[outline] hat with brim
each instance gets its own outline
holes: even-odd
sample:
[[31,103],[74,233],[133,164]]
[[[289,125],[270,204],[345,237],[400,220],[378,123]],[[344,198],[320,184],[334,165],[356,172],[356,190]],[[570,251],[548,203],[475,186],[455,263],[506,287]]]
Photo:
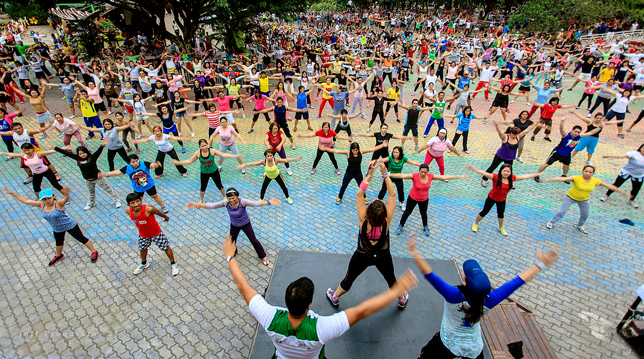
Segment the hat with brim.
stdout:
[[42,199],[50,198],[54,196],[54,192],[52,190],[48,189],[43,189],[39,194],[39,200],[44,200]]
[[467,288],[469,289],[470,293],[479,298],[487,296],[491,290],[491,285],[488,277],[482,269],[478,262],[475,260],[471,259],[463,262],[463,269],[465,276],[466,280],[465,280]]

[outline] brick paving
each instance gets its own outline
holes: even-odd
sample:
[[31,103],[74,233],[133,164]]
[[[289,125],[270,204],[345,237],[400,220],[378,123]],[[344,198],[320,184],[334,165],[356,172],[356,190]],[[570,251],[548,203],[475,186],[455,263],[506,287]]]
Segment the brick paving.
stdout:
[[[102,191],[97,192],[98,207],[83,212],[87,194],[80,172],[72,161],[56,154],[50,157],[75,199],[66,207],[102,255],[97,264],[91,264],[87,250],[72,239],[67,239],[66,258],[54,267],[46,267],[54,248],[50,228],[35,209],[12,200],[9,195],[0,196],[5,221],[0,222],[0,326],[0,357],[184,357],[247,358],[256,324],[229,276],[220,246],[230,225],[226,211],[184,210],[185,202],[198,200],[198,165],[190,165],[185,180],[171,166],[156,186],[170,211],[171,222],[160,224],[171,241],[182,274],[172,278],[167,257],[156,248],[149,252],[151,267],[136,277],[131,273],[138,261],[136,228]],[[436,183],[430,189],[429,237],[423,236],[419,212],[412,213],[402,234],[419,234],[421,252],[428,258],[463,260],[476,257],[497,286],[533,263],[536,249],[554,248],[562,254],[559,264],[518,291],[513,298],[532,309],[558,357],[636,358],[613,329],[625,311],[644,275],[641,270],[642,211],[628,206],[623,196],[613,195],[608,203],[598,201],[604,190],[599,189],[591,195],[591,212],[585,236],[572,228],[579,211],[574,207],[551,232],[543,226],[559,207],[568,186],[562,183],[538,184],[531,180],[518,183],[508,198],[505,226],[510,235],[504,238],[496,230],[494,211],[482,222],[478,234],[469,229],[489,190],[482,188],[476,175],[466,180]],[[352,182],[341,205],[333,205],[342,179],[336,175],[325,155],[315,175],[309,174],[318,140],[296,138],[297,150],[286,149],[288,157],[304,156],[303,160],[292,164],[293,176],[284,176],[295,204],[249,209],[254,228],[272,261],[281,248],[349,253],[354,250],[357,219],[353,201],[357,188]],[[486,169],[500,143],[493,124],[476,121],[470,129],[470,154],[461,159],[446,154],[447,174],[473,174],[462,167],[467,164]],[[642,144],[644,126],[638,127],[620,141],[613,126],[603,130],[594,160],[598,177],[611,184],[623,164],[623,160],[601,160],[603,154],[624,153]],[[263,170],[255,166],[242,175],[231,160],[224,161],[222,179],[225,186],[235,186],[245,198],[258,199]],[[252,286],[262,292],[269,282],[274,263],[264,268],[244,234],[239,238],[240,264]],[[245,134],[250,125],[250,118],[236,119],[247,145],[239,145],[245,161],[258,160],[262,155],[266,123],[260,120],[253,135]],[[534,173],[555,144],[538,139],[534,142],[527,141],[522,164],[515,162],[515,174]],[[15,160],[0,163],[1,184],[31,197],[31,186],[21,185],[24,174]],[[197,135],[180,158],[185,159],[198,148],[195,140],[207,136],[206,119],[194,120]],[[50,90],[46,99],[51,112],[69,112],[57,89]],[[132,189],[126,176],[107,179],[122,198]],[[406,257],[406,236],[392,236],[392,254]],[[27,129],[38,128],[31,106],[22,104],[26,116],[18,119]],[[484,115],[490,105],[480,95],[473,103],[475,115]],[[142,144],[141,159],[152,161],[157,153],[154,144]],[[580,85],[572,92],[564,91],[564,105],[580,99],[582,89]],[[510,106],[509,119],[528,107],[522,98]],[[403,133],[392,112],[387,119],[392,134]],[[357,118],[351,122],[354,132],[366,132],[367,122]],[[585,153],[575,159],[570,173],[579,174],[585,158]],[[271,183],[266,196],[284,199],[278,186]],[[641,103],[633,104],[626,123],[633,121],[641,107]],[[220,199],[212,183],[206,195],[207,202]],[[374,199],[381,184],[377,179],[366,194]],[[545,170],[548,177],[561,175],[559,165]],[[373,146],[373,139],[359,138],[362,148]],[[635,221],[634,228],[617,222],[624,217]],[[54,134],[42,142],[63,144]],[[403,211],[397,209],[394,215],[394,229]],[[313,119],[313,128],[319,129],[324,119]],[[405,103],[411,103],[411,88],[407,89]],[[347,161],[338,156],[339,165],[343,171]],[[105,154],[98,168],[107,169]],[[452,139],[456,124],[447,125]],[[99,141],[91,140],[89,145],[95,150]],[[427,113],[421,119],[421,127],[427,123]],[[346,148],[346,142],[339,141],[339,148]],[[412,157],[422,162],[423,154]],[[569,122],[583,124],[569,116]],[[116,158],[117,168],[124,162]],[[501,119],[498,111],[492,118]],[[406,174],[416,169],[407,167]]]

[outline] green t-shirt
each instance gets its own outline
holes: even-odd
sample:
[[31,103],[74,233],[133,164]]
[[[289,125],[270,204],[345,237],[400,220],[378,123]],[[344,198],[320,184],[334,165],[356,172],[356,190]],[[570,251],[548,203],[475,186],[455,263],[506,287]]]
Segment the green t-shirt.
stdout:
[[25,56],[26,54],[26,50],[31,46],[27,45],[15,45],[13,46],[17,49],[21,56]]
[[387,158],[389,159],[388,166],[388,170],[392,173],[401,173],[404,165],[407,162],[408,158],[403,155],[402,159],[397,163],[396,163],[394,159],[391,155]]
[[438,119],[443,117],[443,113],[445,109],[446,103],[445,101],[436,101],[433,106],[435,107],[439,107],[438,109],[434,109],[431,116],[433,118]]

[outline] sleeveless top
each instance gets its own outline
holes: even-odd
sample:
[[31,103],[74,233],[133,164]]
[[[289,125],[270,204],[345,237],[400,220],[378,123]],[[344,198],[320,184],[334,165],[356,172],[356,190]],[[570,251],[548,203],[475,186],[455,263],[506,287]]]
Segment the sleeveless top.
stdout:
[[24,165],[28,166],[34,174],[40,174],[45,172],[48,170],[48,166],[44,163],[43,159],[38,157],[35,153],[32,158],[28,158],[27,155],[23,155],[23,161]]
[[[594,126],[592,122],[591,124],[587,126],[587,128],[586,133],[590,132],[596,129],[597,127],[598,126]],[[601,133],[603,129],[600,129],[596,134],[589,136],[592,137],[599,138],[599,134]]]
[[497,149],[496,155],[500,158],[507,161],[511,161],[515,159],[516,157],[516,153],[519,146],[519,143],[514,144],[510,144],[508,139],[498,150]]
[[[382,227],[378,228],[376,227],[372,227],[372,232],[367,233],[368,220],[365,220],[359,233],[358,238],[358,251],[369,254],[377,254],[380,252],[389,252],[389,233],[387,229],[387,222],[385,221]],[[377,242],[374,244],[371,242],[373,241]]]
[[275,122],[279,124],[286,124],[286,114],[287,110],[285,105],[284,104],[281,108],[277,106],[274,107],[275,118]]
[[50,212],[46,212],[43,205],[42,212],[42,218],[46,220],[51,226],[54,232],[58,233],[65,232],[74,228],[77,224],[74,219],[67,215],[66,215],[65,211],[62,211],[56,208],[54,202],[54,210]]
[[277,134],[274,137],[271,131],[267,131],[269,145],[270,144],[271,145],[274,152],[278,152],[276,148],[281,142],[281,138],[282,132],[280,129]]
[[208,174],[209,174],[213,173],[217,171],[217,167],[215,164],[214,156],[212,154],[208,148],[208,155],[207,157],[203,157],[200,150],[199,156],[200,164],[200,169],[201,173]]
[[360,152],[357,157],[352,154],[351,150],[349,150],[349,156],[347,161],[348,165],[347,163],[346,173],[352,175],[357,175],[361,174],[361,169],[362,155]]
[[131,220],[133,220],[137,227],[139,231],[139,236],[143,238],[152,238],[157,236],[161,233],[161,229],[156,220],[154,215],[146,216],[146,205],[141,205],[141,212],[139,216],[133,216],[132,208],[128,208],[128,212],[130,216]]
[[265,168],[266,176],[270,179],[274,179],[280,175],[280,172],[274,158],[273,159],[273,163],[270,167],[265,159]]

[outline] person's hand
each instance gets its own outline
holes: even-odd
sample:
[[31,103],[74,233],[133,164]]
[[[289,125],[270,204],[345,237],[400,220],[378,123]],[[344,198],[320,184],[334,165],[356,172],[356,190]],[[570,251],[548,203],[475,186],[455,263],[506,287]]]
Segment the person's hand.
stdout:
[[156,161],[155,164],[160,167],[163,167],[163,165],[160,161]]
[[3,189],[6,194],[14,195],[17,193],[9,189],[5,186],[3,186]]
[[555,263],[558,259],[558,253],[554,250],[550,250],[545,253],[543,253],[539,250],[537,250],[537,259],[544,264],[549,267]]
[[232,237],[230,233],[228,233],[225,241],[222,248],[223,248],[224,255],[227,257],[234,257],[237,249],[236,244],[232,241]]
[[235,158],[240,159],[244,158],[243,157],[243,154],[240,153],[236,155]]
[[57,146],[52,145],[54,144],[48,143],[43,143],[44,146],[48,148],[53,148]]
[[282,202],[275,198],[273,198],[268,201],[268,203],[269,201],[271,205],[280,205],[281,203]]
[[464,166],[465,169],[470,170],[474,170],[474,167],[468,164]]
[[180,161],[173,159],[170,160],[171,164],[175,164],[175,165]]
[[66,186],[64,187],[60,190],[60,193],[64,194],[62,195],[69,195],[70,191],[70,187]]
[[416,238],[415,234],[410,234],[408,237],[408,245],[409,253],[413,256],[418,253],[416,247]]
[[283,147],[283,145],[279,145],[276,147],[277,151],[275,152],[280,152]]
[[303,159],[303,155],[301,155],[295,159],[298,161]]
[[188,202],[185,207],[187,209],[189,209],[198,208],[199,204],[200,203],[194,202]]
[[379,166],[380,169],[383,175],[387,173],[387,166],[386,166],[382,163],[381,162],[377,162],[376,165]]
[[389,289],[399,297],[401,297],[406,290],[408,292],[417,287],[418,279],[414,273],[409,269],[402,274],[402,275],[397,278],[395,284]]

